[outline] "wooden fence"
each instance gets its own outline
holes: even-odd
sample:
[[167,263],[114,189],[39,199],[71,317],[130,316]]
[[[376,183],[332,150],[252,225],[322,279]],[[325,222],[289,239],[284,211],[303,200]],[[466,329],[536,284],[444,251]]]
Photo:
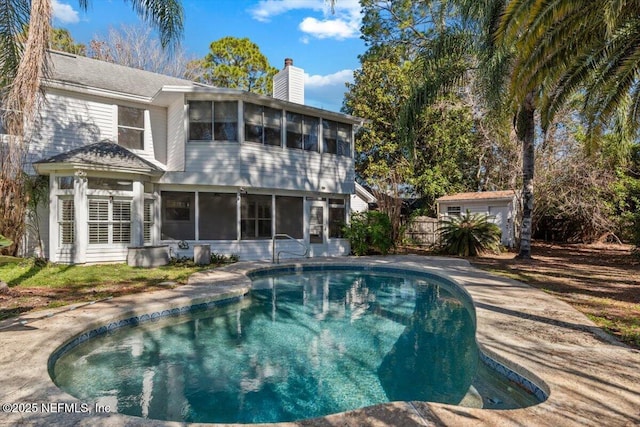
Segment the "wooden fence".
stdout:
[[409,243],[421,246],[430,246],[439,243],[438,220],[435,218],[420,216],[421,217],[416,217],[410,220],[406,227],[404,237]]

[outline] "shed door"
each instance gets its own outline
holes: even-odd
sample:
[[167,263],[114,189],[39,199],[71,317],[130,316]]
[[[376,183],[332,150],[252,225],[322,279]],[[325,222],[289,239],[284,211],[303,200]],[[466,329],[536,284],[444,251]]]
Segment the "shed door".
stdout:
[[502,232],[502,236],[501,240],[503,245],[509,245],[510,236],[507,225],[508,223],[508,207],[504,206],[488,206],[488,214],[494,218],[490,218],[491,222],[492,222],[499,226]]

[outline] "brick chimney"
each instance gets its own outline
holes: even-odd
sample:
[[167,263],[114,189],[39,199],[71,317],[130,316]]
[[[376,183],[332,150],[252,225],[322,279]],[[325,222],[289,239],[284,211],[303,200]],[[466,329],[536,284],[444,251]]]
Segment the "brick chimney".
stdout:
[[303,69],[293,66],[293,59],[287,57],[284,61],[284,68],[273,77],[273,97],[279,99],[297,103],[304,104],[304,73]]

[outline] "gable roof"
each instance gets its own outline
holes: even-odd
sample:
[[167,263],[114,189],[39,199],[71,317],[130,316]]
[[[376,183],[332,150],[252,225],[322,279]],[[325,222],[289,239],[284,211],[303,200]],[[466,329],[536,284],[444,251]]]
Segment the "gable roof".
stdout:
[[33,163],[37,171],[40,165],[59,165],[63,164],[94,167],[100,169],[119,169],[131,172],[154,174],[162,173],[161,169],[157,167],[150,162],[140,157],[123,147],[114,143],[106,141],[100,142],[88,145],[42,160]]
[[49,51],[48,64],[49,65],[47,79],[51,81],[97,88],[110,91],[136,95],[151,98],[165,85],[192,86],[206,86],[191,81],[124,66],[68,53],[55,51]]
[[377,201],[376,197],[363,186],[361,185],[357,182],[355,182],[355,194],[368,203],[373,203],[377,202]]
[[475,192],[459,193],[451,195],[447,195],[439,198],[436,200],[437,202],[454,201],[464,201],[485,200],[506,199],[510,200],[516,195],[515,191],[511,190],[505,190],[503,191],[497,191]]

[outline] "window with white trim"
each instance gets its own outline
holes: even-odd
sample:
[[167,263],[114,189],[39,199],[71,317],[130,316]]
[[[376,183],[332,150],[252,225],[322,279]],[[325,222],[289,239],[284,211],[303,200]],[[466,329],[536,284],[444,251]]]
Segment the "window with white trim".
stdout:
[[144,149],[144,133],[145,129],[144,120],[144,110],[142,109],[131,107],[118,106],[118,144],[129,149]]
[[154,218],[153,211],[153,200],[149,199],[145,199],[144,202],[143,225],[143,235],[144,243],[152,243],[152,231],[154,222],[153,219]]
[[461,207],[459,206],[450,206],[448,207],[447,208],[447,215],[450,216],[455,216],[459,217],[461,214]]
[[318,128],[319,120],[318,118],[290,112],[286,112],[286,118],[287,122],[286,129],[286,146],[289,148],[303,149],[307,151],[318,151]]
[[323,152],[347,157],[351,157],[351,130],[352,128],[350,124],[341,123],[323,119],[322,123],[323,129]]
[[58,214],[59,236],[59,241],[60,245],[69,245],[75,243],[75,215],[74,202],[73,198],[60,198],[58,204]]
[[241,239],[254,239],[271,238],[272,214],[271,196],[257,195],[242,195],[241,202]]
[[99,198],[89,198],[89,216],[88,220],[89,236],[89,244],[96,244],[125,243],[130,243],[131,239],[131,200],[118,200]]
[[248,103],[244,103],[245,141],[258,143],[268,145],[281,146],[282,119],[282,110],[272,108],[255,104]]
[[189,141],[237,141],[238,129],[238,105],[237,101],[189,101]]
[[343,238],[343,228],[345,224],[346,218],[346,208],[345,199],[329,199],[329,238]]

